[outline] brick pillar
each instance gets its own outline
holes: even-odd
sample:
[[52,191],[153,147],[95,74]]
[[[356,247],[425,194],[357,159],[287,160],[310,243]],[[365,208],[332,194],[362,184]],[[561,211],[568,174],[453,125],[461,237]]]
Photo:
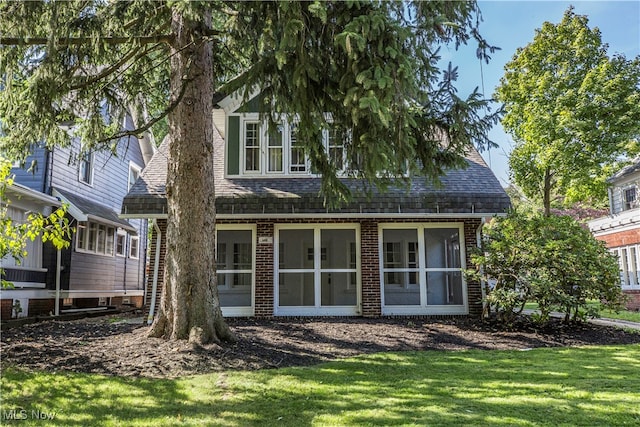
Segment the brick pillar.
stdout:
[[[160,307],[160,303],[164,280],[164,271],[166,251],[166,239],[167,219],[157,219],[157,225],[161,232],[160,257],[159,256],[158,276],[155,307],[155,314],[157,314]],[[144,307],[143,311],[145,319],[148,316],[151,304],[154,270],[157,247],[157,232],[155,227],[152,227],[152,237],[150,247],[150,262],[148,266],[146,290],[145,295]]]
[[[272,317],[274,312],[274,222],[258,221],[257,226],[256,259],[255,276],[255,317]],[[264,238],[261,244],[260,237]]]
[[362,313],[363,317],[377,317],[381,315],[381,295],[378,250],[378,223],[375,221],[361,221],[361,268],[362,290]]
[[[480,219],[470,219],[464,221],[464,240],[466,259],[466,264],[467,268],[471,268],[471,249],[477,247],[477,230],[481,223]],[[482,317],[482,293],[480,283],[476,281],[467,281],[467,288],[469,311],[469,315],[472,317]]]

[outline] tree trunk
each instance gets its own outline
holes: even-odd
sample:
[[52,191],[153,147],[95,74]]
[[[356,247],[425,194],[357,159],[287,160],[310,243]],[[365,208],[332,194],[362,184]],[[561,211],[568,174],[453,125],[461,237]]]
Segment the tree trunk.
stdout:
[[176,39],[171,46],[171,93],[173,98],[182,95],[182,100],[168,116],[170,137],[166,194],[168,207],[167,246],[165,268],[165,280],[159,312],[149,335],[169,339],[186,339],[197,344],[236,340],[222,317],[218,296],[215,263],[215,200],[213,162],[214,158],[212,108],[213,87],[212,46],[203,36],[211,27],[211,15],[202,8],[197,14],[201,17],[199,21],[192,20],[177,10],[173,12],[172,29]]

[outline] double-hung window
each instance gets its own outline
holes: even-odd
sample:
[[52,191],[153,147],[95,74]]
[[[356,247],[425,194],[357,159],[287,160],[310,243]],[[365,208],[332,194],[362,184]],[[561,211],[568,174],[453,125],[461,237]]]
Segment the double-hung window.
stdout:
[[81,155],[79,163],[79,181],[92,186],[93,174],[93,152],[86,152]]
[[245,172],[252,173],[260,172],[261,158],[261,127],[259,121],[253,122],[245,122],[244,131],[244,157],[245,163],[244,168]]
[[306,159],[303,146],[301,142],[298,137],[297,124],[291,124],[289,130],[290,154],[289,172],[294,173],[303,173],[307,171],[306,163]]
[[345,170],[346,161],[344,141],[344,136],[340,129],[332,125],[327,131],[326,135],[327,152],[329,160],[338,172]]
[[635,186],[633,187],[627,188],[623,190],[624,204],[624,210],[628,210],[637,207],[637,199],[636,188]]
[[279,124],[269,130],[267,139],[268,143],[267,150],[268,165],[267,172],[283,173],[283,168],[284,155],[283,148],[283,126]]

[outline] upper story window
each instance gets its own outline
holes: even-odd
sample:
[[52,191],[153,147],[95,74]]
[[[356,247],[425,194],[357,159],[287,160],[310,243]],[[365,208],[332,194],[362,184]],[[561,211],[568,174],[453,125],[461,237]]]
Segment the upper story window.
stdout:
[[245,172],[261,172],[261,153],[260,122],[245,122],[244,133],[244,142]]
[[627,210],[638,207],[636,187],[627,188],[623,190],[623,194],[624,210]]
[[79,166],[79,181],[87,184],[92,185],[93,175],[93,152],[87,152],[82,154],[80,159]]
[[133,186],[140,175],[141,171],[141,168],[132,162],[131,161],[129,166],[128,185],[128,190],[130,190],[132,186]]
[[[307,155],[306,155],[303,142],[300,138],[296,123],[284,122],[272,125],[259,121],[257,115],[250,115],[244,120],[240,120],[239,132],[240,136],[240,157],[237,161],[242,166],[238,168],[230,168],[230,170],[238,170],[242,173],[249,175],[302,175],[312,173]],[[334,126],[322,132],[323,143],[330,161],[339,172],[344,172],[346,168],[345,132]],[[228,159],[235,162],[232,155]]]

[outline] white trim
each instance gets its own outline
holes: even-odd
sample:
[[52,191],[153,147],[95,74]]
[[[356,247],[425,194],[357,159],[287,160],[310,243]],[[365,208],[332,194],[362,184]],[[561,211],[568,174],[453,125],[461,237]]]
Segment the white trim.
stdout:
[[249,97],[245,100],[244,95],[244,88],[237,90],[231,94],[216,103],[225,111],[227,115],[235,112],[242,106],[245,101],[248,102],[252,100],[261,93],[257,88],[252,89],[249,93]]
[[[95,163],[95,159],[94,152],[90,151],[89,153],[81,153],[78,159],[78,182],[88,186],[93,187],[95,167],[94,168]],[[90,168],[89,177],[89,181],[85,181],[82,172],[82,165],[84,161],[85,163],[84,155],[88,155],[90,160],[89,161]]]
[[[139,259],[140,253],[140,240],[139,236],[130,235],[129,237],[128,258],[133,259]],[[135,255],[132,255],[133,243],[134,239],[135,240],[137,241],[136,246],[136,251]],[[115,253],[115,248],[114,251]]]
[[130,160],[129,163],[128,173],[127,180],[127,184],[128,190],[126,191],[129,191],[134,184],[135,182],[133,183],[132,184],[130,180],[131,176],[131,172],[134,171],[138,174],[137,175],[136,181],[140,175],[142,171],[142,167]]
[[[114,247],[114,256],[122,258],[126,258],[127,254],[127,238],[128,234],[127,232],[122,230],[123,229],[118,229],[116,232],[115,236]],[[120,237],[124,237],[123,245],[122,246],[123,251],[120,255],[118,252],[118,238]]]
[[[322,224],[310,223],[300,223],[296,224],[274,224],[274,233],[273,255],[274,261],[274,316],[325,316],[329,315],[340,316],[356,316],[362,314],[361,253],[361,229],[359,223],[326,223]],[[356,304],[347,306],[321,306],[321,276],[323,272],[353,272],[353,269],[341,269],[337,268],[325,269],[321,267],[321,241],[321,230],[332,230],[341,229],[354,231],[356,246],[356,284],[355,288]],[[301,272],[314,274],[314,306],[279,306],[279,277],[280,273],[279,260],[280,230],[312,230],[314,241],[314,257],[313,268],[295,269],[286,269],[291,273]]]
[[[437,314],[460,315],[469,313],[468,298],[468,287],[464,275],[466,263],[464,224],[459,222],[411,222],[407,223],[378,223],[378,250],[381,309],[382,315],[424,315]],[[385,289],[384,274],[388,269],[384,269],[384,245],[383,234],[384,230],[394,230],[416,230],[418,243],[418,272],[420,288],[420,303],[415,305],[385,305]],[[458,229],[458,237],[460,248],[460,268],[428,268],[425,264],[426,259],[424,233],[424,229],[448,229]],[[430,305],[427,296],[427,275],[431,272],[459,272],[461,276],[462,294],[462,304],[450,305]]]

